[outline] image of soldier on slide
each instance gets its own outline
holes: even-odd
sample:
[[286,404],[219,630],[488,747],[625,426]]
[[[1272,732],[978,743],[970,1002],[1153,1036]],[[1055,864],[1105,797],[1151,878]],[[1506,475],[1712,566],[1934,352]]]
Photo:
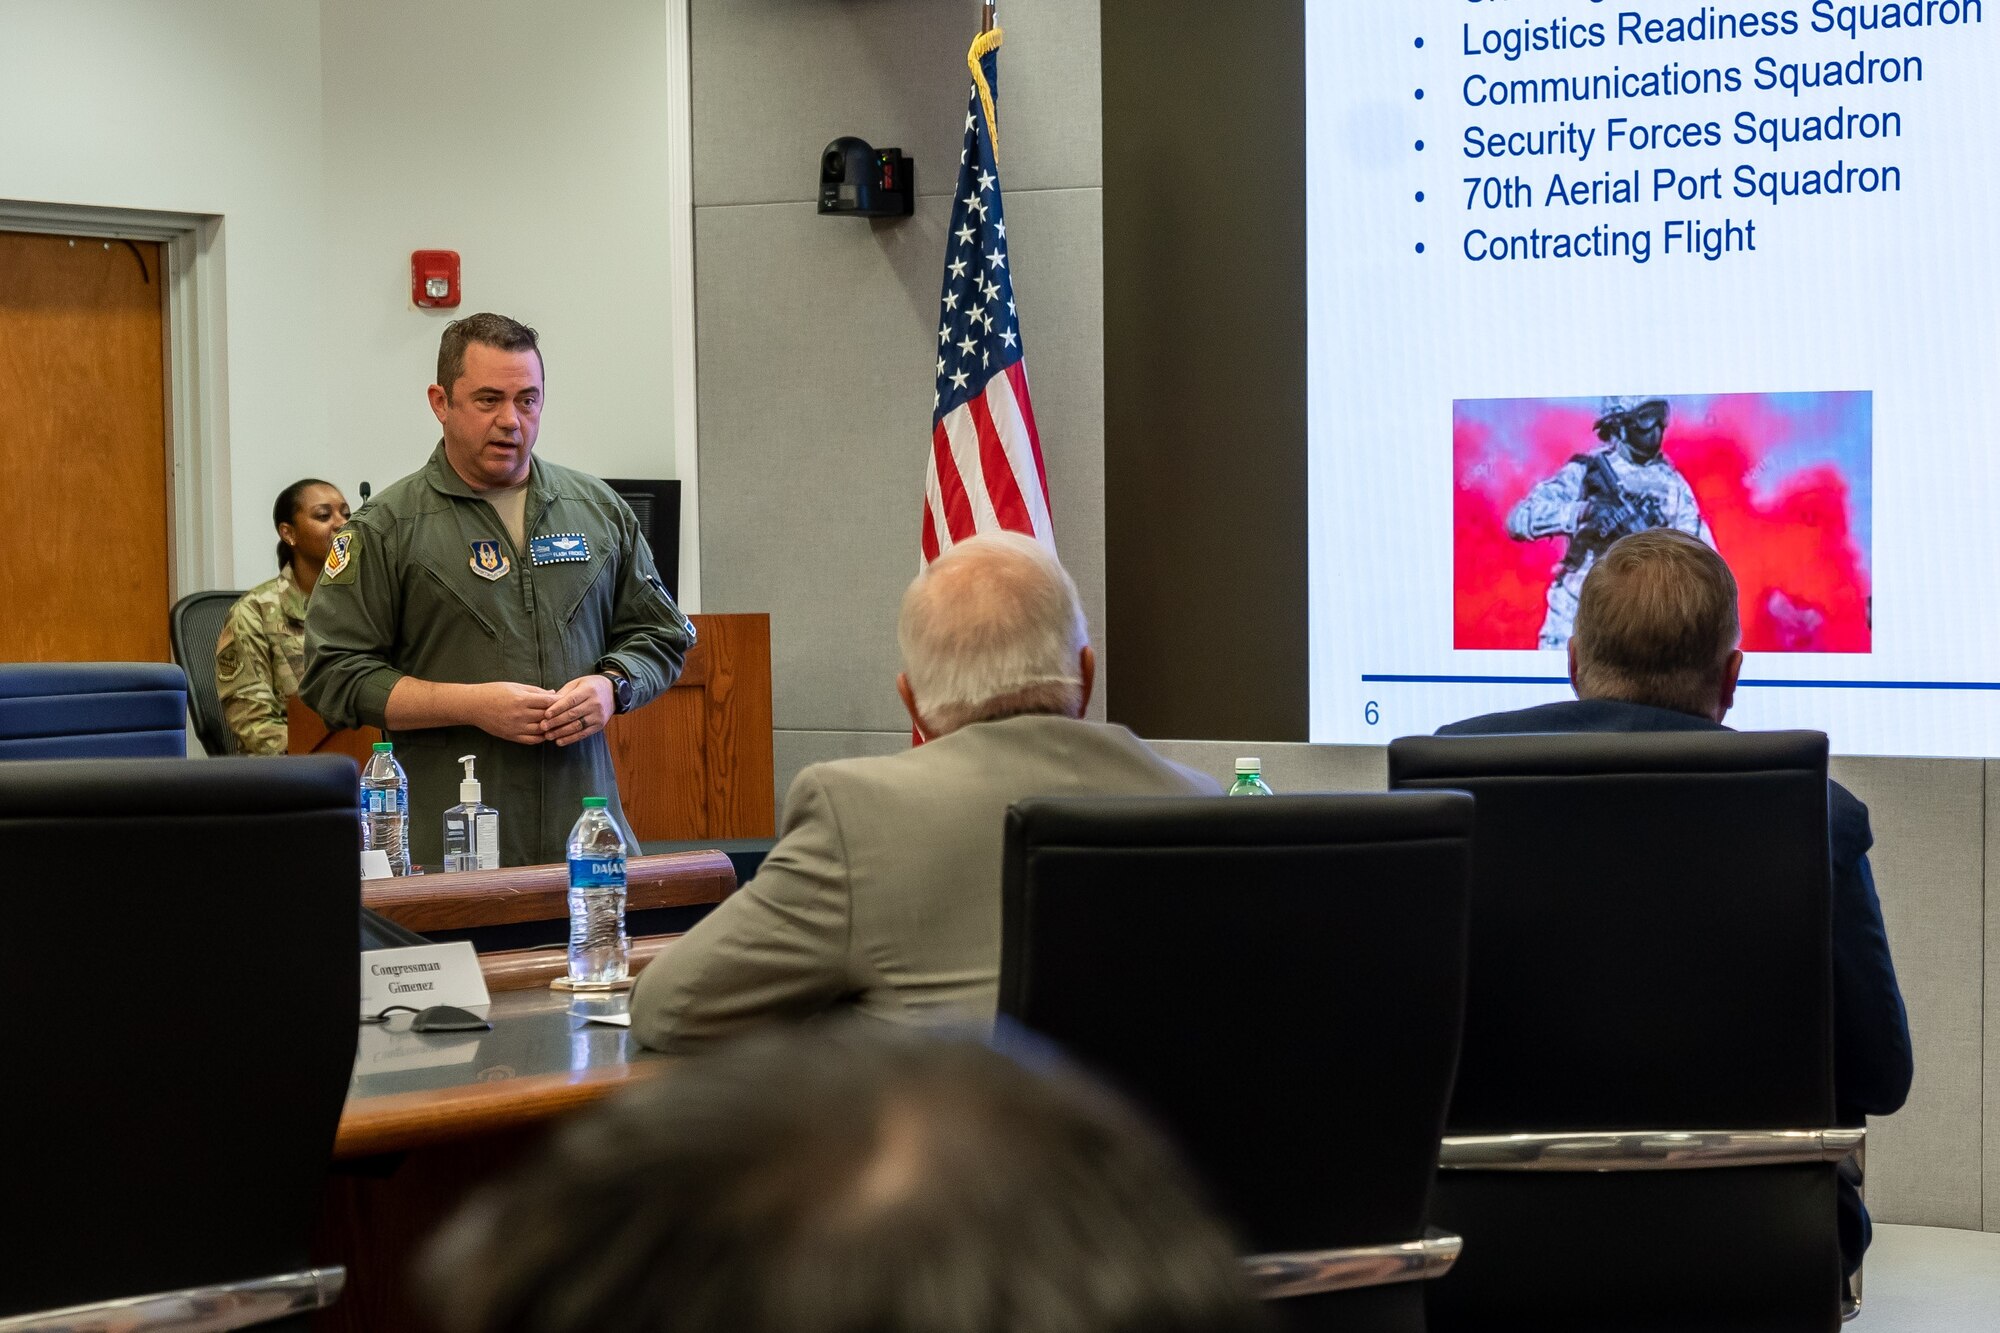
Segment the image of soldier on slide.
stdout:
[[1569,640],[1581,585],[1598,556],[1620,538],[1646,529],[1671,528],[1690,534],[1713,548],[1714,541],[1689,484],[1662,451],[1670,407],[1665,398],[1606,398],[1593,428],[1603,447],[1574,455],[1558,472],[1534,486],[1509,513],[1506,524],[1510,537],[1521,542],[1559,535],[1569,538],[1565,554],[1553,570],[1538,648],[1563,649]]

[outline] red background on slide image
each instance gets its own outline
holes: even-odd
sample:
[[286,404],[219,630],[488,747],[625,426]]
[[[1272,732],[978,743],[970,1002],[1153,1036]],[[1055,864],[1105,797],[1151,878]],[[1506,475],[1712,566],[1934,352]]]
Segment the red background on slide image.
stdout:
[[[1853,530],[1851,487],[1836,462],[1819,461],[1775,478],[1758,478],[1760,463],[1797,428],[1795,419],[1766,407],[1758,394],[1711,397],[1704,420],[1672,417],[1663,450],[1686,479],[1739,586],[1744,650],[1754,652],[1867,652],[1872,648],[1869,571]],[[1541,404],[1504,443],[1488,423],[1454,413],[1454,647],[1458,649],[1535,649],[1546,610],[1547,589],[1568,544],[1562,536],[1521,543],[1506,535],[1505,515],[1529,490],[1578,454],[1600,446],[1592,428],[1596,412],[1573,402]],[[1790,611],[1815,611],[1821,620],[1809,629]]]

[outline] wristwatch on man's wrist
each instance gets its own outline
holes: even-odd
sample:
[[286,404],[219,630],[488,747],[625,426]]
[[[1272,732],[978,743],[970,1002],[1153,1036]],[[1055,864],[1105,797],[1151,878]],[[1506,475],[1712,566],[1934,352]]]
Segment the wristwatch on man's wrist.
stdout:
[[631,681],[624,673],[613,667],[602,667],[598,672],[610,681],[613,689],[615,714],[624,714],[632,708],[634,701],[634,687]]

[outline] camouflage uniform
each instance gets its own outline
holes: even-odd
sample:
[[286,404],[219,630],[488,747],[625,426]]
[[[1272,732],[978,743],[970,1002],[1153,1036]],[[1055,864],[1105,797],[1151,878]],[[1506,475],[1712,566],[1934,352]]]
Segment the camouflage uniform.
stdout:
[[216,647],[216,685],[227,725],[239,753],[255,755],[282,755],[288,748],[287,704],[298,692],[303,669],[306,598],[288,565],[280,575],[250,590],[232,606]]
[[[1686,480],[1663,452],[1644,463],[1635,461],[1621,444],[1614,441],[1593,452],[1604,457],[1624,497],[1650,526],[1677,529],[1713,547],[1715,541]],[[1506,521],[1507,532],[1516,540],[1530,540],[1566,534],[1575,546],[1586,514],[1585,475],[1589,455],[1577,455],[1552,476],[1537,484],[1511,511]],[[1599,553],[1595,545],[1569,551],[1553,570],[1547,597],[1547,612],[1537,646],[1542,649],[1562,649],[1569,640],[1582,586]]]

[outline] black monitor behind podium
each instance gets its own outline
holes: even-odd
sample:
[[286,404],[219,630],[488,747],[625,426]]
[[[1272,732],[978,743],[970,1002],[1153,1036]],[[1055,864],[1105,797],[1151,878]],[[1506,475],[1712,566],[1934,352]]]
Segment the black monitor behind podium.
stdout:
[[681,521],[681,483],[676,480],[607,479],[606,483],[632,508],[660,575],[670,595],[676,598],[680,596],[679,563]]

